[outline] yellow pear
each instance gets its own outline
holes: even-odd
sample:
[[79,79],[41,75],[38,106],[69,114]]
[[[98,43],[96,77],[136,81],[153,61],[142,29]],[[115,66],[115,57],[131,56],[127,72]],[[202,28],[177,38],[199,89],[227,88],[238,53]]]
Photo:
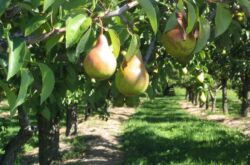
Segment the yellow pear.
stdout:
[[205,78],[204,75],[203,71],[202,73],[200,73],[197,77],[198,81],[201,83],[203,83]]
[[203,103],[206,102],[206,97],[204,92],[202,92],[200,98],[200,99]]
[[94,78],[99,80],[103,80],[107,79],[113,75],[116,69],[117,64],[116,59],[111,50],[108,44],[107,38],[101,33],[98,38],[97,42],[95,46],[89,53],[84,60],[83,64],[85,71],[89,77]]
[[147,71],[144,65],[142,58],[140,54],[138,54],[131,57],[128,61],[124,60],[120,68],[116,74],[115,81],[116,86],[119,92],[126,96],[130,96],[137,95],[146,91],[147,88],[149,83],[149,76]]
[[188,73],[188,71],[186,67],[185,66],[182,70],[183,73],[186,74]]

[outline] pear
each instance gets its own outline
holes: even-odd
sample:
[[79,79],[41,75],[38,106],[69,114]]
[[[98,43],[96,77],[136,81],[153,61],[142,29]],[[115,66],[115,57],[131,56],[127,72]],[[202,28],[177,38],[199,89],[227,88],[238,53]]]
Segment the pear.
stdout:
[[185,66],[182,70],[183,74],[187,74],[188,72],[187,68]]
[[172,56],[179,62],[183,64],[187,64],[192,57],[192,53],[194,50],[196,46],[196,40],[198,36],[197,30],[192,30],[194,31],[188,34],[186,32],[187,22],[186,18],[186,14],[183,10],[181,13],[181,11],[176,13],[176,16],[178,24],[173,28],[163,34],[162,39],[163,46],[165,47],[167,52]]
[[120,68],[116,74],[115,80],[115,84],[119,92],[126,96],[130,96],[137,95],[144,92],[147,88],[149,84],[149,76],[147,71],[144,65],[142,58],[140,54],[138,54],[131,57],[128,61],[124,60]]
[[203,83],[205,78],[204,73],[202,71],[197,77],[198,81],[201,83]]
[[166,51],[178,61],[181,63],[186,64],[192,57],[192,53],[194,50],[196,46],[196,39],[192,34],[188,34],[185,39],[183,36],[183,33],[181,28],[179,25],[169,31],[165,32],[162,38],[162,41],[163,45],[166,49]]
[[204,92],[202,92],[200,96],[200,99],[203,103],[206,102],[206,97]]
[[89,77],[94,78],[98,80],[104,80],[110,78],[114,73],[116,69],[117,64],[116,59],[111,50],[108,44],[107,38],[101,33],[99,36],[95,46],[89,53],[84,60],[83,64],[85,71]]

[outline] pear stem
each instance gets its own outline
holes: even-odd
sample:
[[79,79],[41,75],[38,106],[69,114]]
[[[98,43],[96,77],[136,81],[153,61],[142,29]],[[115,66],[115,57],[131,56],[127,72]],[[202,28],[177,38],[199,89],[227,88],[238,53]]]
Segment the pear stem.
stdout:
[[182,36],[185,41],[187,37],[186,28],[185,30],[186,26],[185,18],[185,14],[182,10],[182,12],[178,12],[177,15],[177,20],[180,28],[182,32],[182,35],[184,36]]

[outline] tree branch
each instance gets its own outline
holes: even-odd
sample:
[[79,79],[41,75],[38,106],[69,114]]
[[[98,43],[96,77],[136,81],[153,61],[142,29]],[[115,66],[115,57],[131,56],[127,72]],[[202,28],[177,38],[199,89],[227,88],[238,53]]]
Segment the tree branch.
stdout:
[[35,35],[27,36],[25,39],[28,44],[32,44],[45,40],[50,37],[52,36],[61,34],[65,32],[66,30],[66,28],[62,28],[58,29],[54,29],[51,31],[46,33],[42,33],[44,34],[37,36],[39,35]]
[[122,14],[126,11],[138,5],[139,4],[138,1],[133,1],[131,2],[130,2],[119,8],[117,10],[106,13],[102,18],[107,18],[121,15]]
[[156,38],[157,37],[154,37],[151,42],[148,48],[146,55],[144,59],[144,62],[147,63],[152,53],[155,46]]
[[119,16],[124,24],[128,25],[128,27],[132,32],[133,30],[133,25],[134,27],[133,23],[128,20],[125,16],[121,14],[120,16]]
[[[45,33],[42,34],[38,36],[39,35],[33,35],[25,37],[25,40],[27,44],[34,44],[42,41],[47,39],[48,38],[52,36],[57,35],[64,33],[65,33],[66,29],[64,26],[63,28],[57,29],[53,29],[52,31]],[[139,4],[137,1],[132,1],[117,9],[113,11],[108,12],[102,17],[100,18],[108,18],[116,16],[120,16],[121,15],[128,10],[132,8],[133,8]]]

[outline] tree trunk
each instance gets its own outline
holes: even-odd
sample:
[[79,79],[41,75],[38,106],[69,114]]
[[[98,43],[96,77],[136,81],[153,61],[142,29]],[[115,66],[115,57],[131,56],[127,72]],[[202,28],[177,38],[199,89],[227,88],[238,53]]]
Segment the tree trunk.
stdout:
[[223,112],[224,114],[228,114],[228,106],[227,91],[227,79],[223,78],[221,81],[222,85],[222,106]]
[[89,119],[87,118],[91,115],[92,111],[90,104],[90,103],[87,102],[87,104],[85,110],[85,115],[84,119],[85,121]]
[[201,101],[199,103],[199,107],[202,108],[204,108],[205,103]]
[[57,117],[54,117],[49,120],[45,119],[41,114],[38,114],[38,122],[39,136],[38,134],[39,140],[39,164],[42,165],[48,165],[52,163],[53,161],[58,159],[59,155],[59,115],[54,115]]
[[189,98],[190,91],[190,87],[186,87],[185,99],[188,100]]
[[201,94],[200,92],[198,96],[199,98],[199,106],[200,108],[204,108],[205,103],[202,101],[201,102],[200,96],[201,98]]
[[210,93],[212,104],[211,111],[214,112],[215,112],[216,108],[216,97],[217,89],[213,89]]
[[207,92],[206,100],[206,104],[205,107],[207,111],[209,107],[209,100],[210,102],[209,97],[209,92]]
[[[74,105],[73,106],[68,108],[66,115],[66,131],[65,135],[68,136],[71,134],[72,135],[76,135],[77,133],[77,107],[78,106]],[[71,130],[73,125],[74,125],[74,131],[71,133]]]
[[243,84],[242,97],[242,101],[241,112],[242,116],[247,117],[249,116],[250,106],[250,75],[246,74],[244,80]]
[[193,95],[192,90],[190,87],[189,92],[188,97],[189,95],[188,99],[191,103],[193,99]]
[[27,114],[23,108],[22,107],[18,109],[18,114],[19,124],[21,128],[20,129],[17,135],[9,141],[9,143],[5,146],[4,151],[5,149],[5,153],[1,159],[0,162],[1,165],[11,165],[15,164],[15,161],[17,156],[17,152],[20,151],[22,146],[32,137],[34,130],[31,128]]
[[196,107],[199,103],[199,97],[197,92],[196,91],[195,96],[194,104]]
[[195,104],[196,97],[195,99],[196,96],[194,91],[192,91],[192,104]]

